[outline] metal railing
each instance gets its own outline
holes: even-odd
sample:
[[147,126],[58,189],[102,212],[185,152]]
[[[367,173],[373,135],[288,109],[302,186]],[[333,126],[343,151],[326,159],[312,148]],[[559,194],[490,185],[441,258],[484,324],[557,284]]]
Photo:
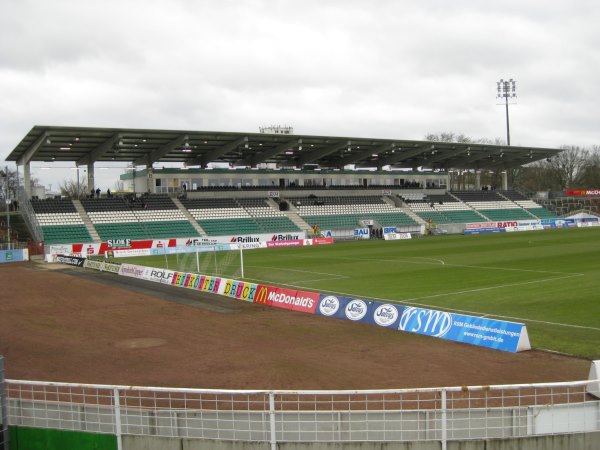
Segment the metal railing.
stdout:
[[0,450],[8,450],[9,446],[8,413],[7,401],[5,391],[5,378],[4,361],[3,356],[0,355]]
[[34,240],[39,241],[43,241],[43,234],[42,230],[32,206],[30,200],[26,196],[23,190],[21,188],[19,191],[19,202],[21,214],[25,222],[29,229]]
[[344,391],[297,391],[219,390],[137,387],[6,380],[8,421],[10,425],[116,434],[120,441],[122,435],[134,435],[242,441],[270,442],[273,447],[279,442],[356,442],[379,441],[440,441],[443,449],[450,440],[509,438],[540,435],[600,431],[600,401],[586,392],[588,381],[534,384],[388,390]]

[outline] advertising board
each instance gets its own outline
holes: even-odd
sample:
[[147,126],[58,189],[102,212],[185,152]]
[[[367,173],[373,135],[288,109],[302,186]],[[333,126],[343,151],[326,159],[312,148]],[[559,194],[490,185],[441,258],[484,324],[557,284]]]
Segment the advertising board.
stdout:
[[230,297],[245,301],[252,302],[257,291],[258,285],[254,283],[250,283],[236,280],[228,279],[222,279],[221,286],[223,287],[219,290],[219,294]]
[[414,333],[500,350],[513,352],[531,349],[526,329],[523,324],[465,315],[414,307],[406,307],[399,322],[398,330]]
[[315,314],[339,319],[348,320],[355,322],[367,323],[383,327],[397,328],[404,307],[400,305],[340,296],[329,294],[321,294],[319,300],[318,306],[315,310]]
[[497,233],[506,232],[506,228],[474,228],[472,229],[464,229],[463,232],[464,235],[476,235],[480,234]]
[[55,262],[79,267],[84,267],[84,264],[86,260],[86,258],[62,255],[57,255],[55,259]]
[[320,294],[316,293],[261,285],[257,287],[253,302],[264,305],[308,313],[314,313],[318,303]]
[[593,197],[600,196],[600,189],[592,189],[588,190],[567,190],[566,193],[567,196],[580,196]]
[[412,237],[411,233],[388,232],[390,233],[385,233],[383,234],[384,240],[405,240],[412,239]]
[[283,241],[270,241],[266,242],[267,246],[267,248],[290,247],[303,246],[305,241],[301,240],[285,240]]
[[12,250],[0,250],[0,263],[27,261],[29,258],[29,253],[28,249],[14,249]]
[[369,239],[370,235],[369,228],[360,228],[358,229],[354,229],[353,231],[354,239],[358,240],[363,239]]
[[312,245],[329,245],[334,243],[334,241],[332,237],[326,237],[322,238],[316,238],[312,239]]

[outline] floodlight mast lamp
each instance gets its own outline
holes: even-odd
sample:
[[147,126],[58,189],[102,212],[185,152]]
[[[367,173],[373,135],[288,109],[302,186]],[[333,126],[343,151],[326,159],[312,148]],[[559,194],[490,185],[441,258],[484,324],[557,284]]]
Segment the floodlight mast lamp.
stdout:
[[507,140],[507,145],[510,146],[510,138],[509,115],[509,98],[516,98],[516,81],[512,79],[506,80],[501,79],[497,84],[497,98],[505,98],[506,118]]

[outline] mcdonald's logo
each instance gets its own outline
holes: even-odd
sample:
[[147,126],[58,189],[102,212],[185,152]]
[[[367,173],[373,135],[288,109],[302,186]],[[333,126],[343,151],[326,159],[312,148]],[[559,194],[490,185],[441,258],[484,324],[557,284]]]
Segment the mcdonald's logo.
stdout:
[[258,303],[267,304],[268,302],[268,296],[269,290],[268,286],[260,285],[257,290],[254,296],[254,303]]

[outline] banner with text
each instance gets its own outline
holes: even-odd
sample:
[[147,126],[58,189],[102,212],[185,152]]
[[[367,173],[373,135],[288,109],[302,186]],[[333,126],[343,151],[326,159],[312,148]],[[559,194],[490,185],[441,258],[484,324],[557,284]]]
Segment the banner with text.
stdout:
[[340,296],[321,294],[315,314],[358,322],[368,323],[374,325],[396,329],[403,311],[404,307],[400,305]]
[[312,292],[301,291],[262,285],[259,285],[257,289],[253,302],[279,308],[314,314],[318,303],[320,294]]
[[406,307],[400,320],[398,330],[421,334],[494,349],[512,352],[527,350],[531,348],[526,328],[524,324],[458,314],[415,307]]

